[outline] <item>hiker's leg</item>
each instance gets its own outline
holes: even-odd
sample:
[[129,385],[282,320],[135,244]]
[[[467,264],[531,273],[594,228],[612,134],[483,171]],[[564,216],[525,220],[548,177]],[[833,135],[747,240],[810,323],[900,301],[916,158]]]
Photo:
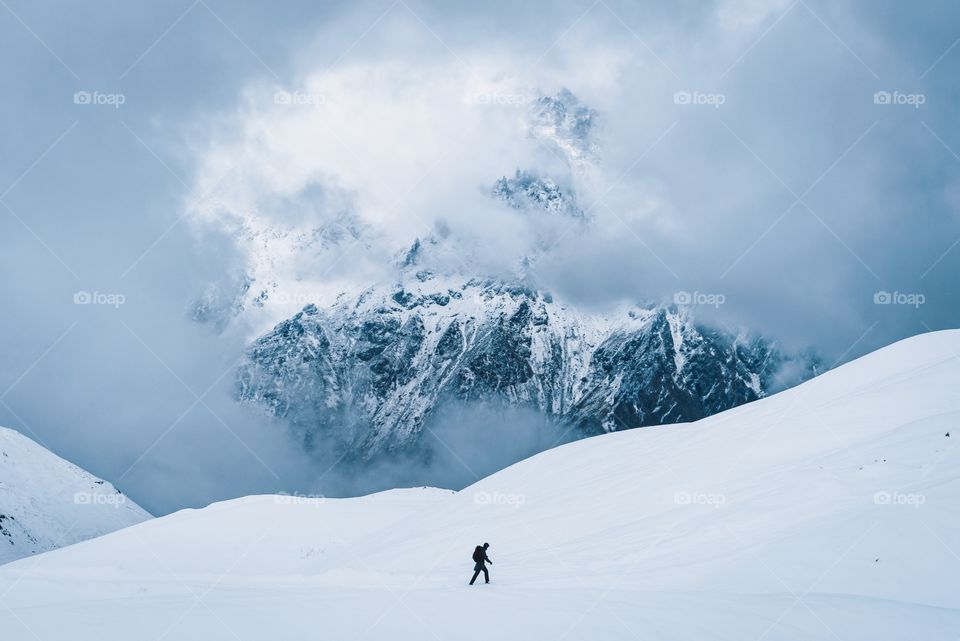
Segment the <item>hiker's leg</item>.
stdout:
[[472,578],[468,584],[473,585],[480,573],[480,569],[477,569],[474,573]]
[[485,579],[485,583],[489,583],[489,573],[485,565],[482,569]]

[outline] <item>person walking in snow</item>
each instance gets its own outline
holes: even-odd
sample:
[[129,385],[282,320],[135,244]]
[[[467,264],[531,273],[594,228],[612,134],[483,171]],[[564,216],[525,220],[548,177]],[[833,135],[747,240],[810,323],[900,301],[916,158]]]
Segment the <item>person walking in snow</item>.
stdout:
[[492,562],[487,555],[487,550],[489,547],[489,543],[485,543],[481,546],[477,546],[474,551],[472,558],[475,563],[473,576],[469,584],[473,585],[482,570],[486,584],[489,584],[489,573],[485,564],[489,562],[492,566]]

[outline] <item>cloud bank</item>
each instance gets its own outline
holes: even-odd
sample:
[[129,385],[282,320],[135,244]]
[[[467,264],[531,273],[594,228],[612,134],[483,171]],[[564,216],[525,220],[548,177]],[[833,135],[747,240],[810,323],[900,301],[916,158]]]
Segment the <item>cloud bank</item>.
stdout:
[[[941,76],[923,68],[936,58],[907,57],[858,11],[797,3],[726,2],[698,11],[642,15],[625,6],[599,4],[551,41],[517,16],[468,29],[454,19],[441,37],[423,26],[438,17],[402,7],[383,16],[373,35],[332,67],[312,48],[300,56],[299,73],[288,83],[254,83],[226,129],[201,156],[196,191],[216,195],[195,217],[233,233],[257,283],[275,289],[281,303],[254,324],[262,328],[312,296],[320,301],[365,283],[390,277],[390,256],[438,229],[464,240],[465,254],[451,259],[470,269],[508,272],[519,256],[532,253],[544,230],[490,201],[487,192],[494,179],[531,167],[565,182],[594,223],[586,236],[573,224],[549,234],[551,248],[533,266],[537,283],[580,304],[603,307],[627,300],[670,300],[678,290],[724,295],[717,322],[767,331],[796,347],[813,344],[831,359],[841,358],[876,320],[887,326],[866,343],[880,345],[893,336],[925,331],[917,316],[875,306],[876,292],[926,292],[937,276],[928,272],[945,231],[955,228],[947,182],[934,189],[916,174],[914,162],[944,162],[938,131],[949,131]],[[601,150],[595,162],[572,165],[561,147],[542,144],[528,122],[531,102],[567,88],[599,114],[592,136]],[[941,322],[956,301],[950,293],[926,295],[925,324]],[[304,247],[301,239],[331,226],[353,242]],[[913,104],[883,104],[883,94],[923,97],[922,112]],[[910,226],[903,212],[918,212],[925,222]]]

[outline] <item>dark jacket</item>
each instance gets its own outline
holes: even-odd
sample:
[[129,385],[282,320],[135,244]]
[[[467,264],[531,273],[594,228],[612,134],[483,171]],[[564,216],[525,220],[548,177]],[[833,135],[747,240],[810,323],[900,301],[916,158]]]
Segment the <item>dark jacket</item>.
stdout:
[[492,563],[488,557],[487,558],[486,549],[482,546],[477,546],[474,552],[472,557],[475,562],[480,567],[483,563],[488,562]]

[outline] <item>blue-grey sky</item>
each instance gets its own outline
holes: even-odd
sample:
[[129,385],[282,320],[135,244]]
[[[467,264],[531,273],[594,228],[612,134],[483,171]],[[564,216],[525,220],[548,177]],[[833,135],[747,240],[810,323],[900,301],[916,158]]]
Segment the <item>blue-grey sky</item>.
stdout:
[[[552,161],[533,151],[515,125],[530,95],[568,88],[598,112],[598,165],[574,181],[578,198],[596,220],[592,235],[567,234],[535,268],[544,286],[591,309],[627,300],[668,300],[678,291],[723,294],[723,306],[701,310],[718,323],[755,328],[795,348],[813,346],[829,361],[845,360],[918,332],[957,326],[960,298],[952,278],[960,264],[960,131],[957,123],[960,11],[953,2],[737,0],[662,2],[397,2],[32,2],[1,0],[0,5],[0,81],[6,89],[0,108],[0,296],[0,424],[20,430],[125,490],[151,511],[160,512],[245,493],[305,488],[313,472],[276,427],[236,407],[229,398],[232,368],[244,344],[274,318],[264,314],[217,328],[189,320],[192,302],[249,272],[306,287],[289,293],[288,302],[385,277],[380,270],[390,252],[442,223],[476,242],[482,261],[523,250],[529,229],[494,220],[481,188],[520,166],[548,168]],[[347,211],[370,231],[370,241],[350,254],[324,258],[269,254],[237,235],[231,222],[298,229]]]

